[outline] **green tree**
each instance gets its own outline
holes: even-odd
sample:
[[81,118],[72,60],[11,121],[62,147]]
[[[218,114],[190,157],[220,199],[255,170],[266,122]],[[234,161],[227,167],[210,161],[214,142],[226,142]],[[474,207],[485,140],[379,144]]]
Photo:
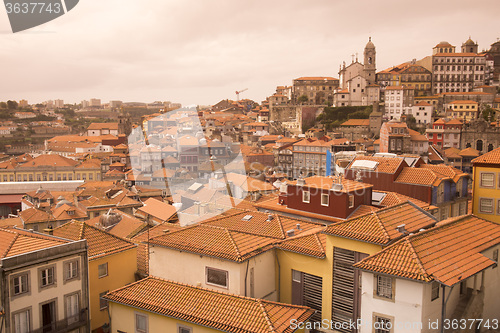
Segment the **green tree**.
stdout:
[[300,103],[304,103],[308,101],[310,99],[305,95],[301,95],[300,98],[299,96],[297,101]]
[[415,117],[412,115],[407,115],[406,119],[406,123],[408,127],[409,128],[413,130],[418,130],[417,123]]
[[15,101],[9,100],[8,99],[7,104],[8,109],[13,110],[17,109],[18,105],[19,104]]

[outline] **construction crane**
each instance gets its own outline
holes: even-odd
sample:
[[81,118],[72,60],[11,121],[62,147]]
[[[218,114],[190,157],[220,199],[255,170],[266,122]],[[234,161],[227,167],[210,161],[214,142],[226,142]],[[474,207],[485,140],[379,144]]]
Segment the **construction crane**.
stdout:
[[237,101],[239,102],[240,98],[239,99],[239,94],[249,89],[247,88],[244,89],[239,91],[237,91],[235,92],[237,97]]

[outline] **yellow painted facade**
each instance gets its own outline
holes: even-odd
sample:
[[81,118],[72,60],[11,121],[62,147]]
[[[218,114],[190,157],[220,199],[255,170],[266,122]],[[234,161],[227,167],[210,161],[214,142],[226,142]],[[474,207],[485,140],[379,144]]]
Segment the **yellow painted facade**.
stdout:
[[326,246],[325,245],[326,258],[322,259],[306,255],[279,249],[277,250],[277,259],[280,263],[276,265],[277,273],[277,285],[279,285],[279,302],[292,304],[292,270],[314,275],[322,278],[322,319],[332,320],[332,299],[333,259],[334,247],[337,247],[349,250],[373,255],[381,250],[382,246],[350,239],[327,235]]
[[[480,166],[474,165],[473,170],[473,194],[472,213],[477,216],[484,219],[500,223],[500,163],[498,167],[486,166]],[[487,175],[492,175],[493,179],[493,182],[492,186],[486,186],[490,184],[485,183],[485,178],[481,182],[481,177],[492,177]],[[490,201],[492,204],[491,212],[486,212],[484,208],[488,208]],[[481,208],[481,201],[483,201],[483,204]],[[484,204],[488,202],[488,206]]]
[[87,169],[81,168],[82,169],[74,168],[61,170],[47,169],[42,167],[32,170],[18,170],[8,169],[0,170],[0,182],[15,182],[38,181],[55,181],[78,180],[101,180],[101,172],[100,168]]
[[[112,319],[111,332],[115,333],[122,332],[135,332],[135,322],[136,314],[146,316],[147,320],[147,332],[178,332],[179,326],[193,329],[191,333],[217,333],[222,331],[181,320],[137,309],[117,303],[110,302],[110,315]],[[304,330],[298,329],[296,333],[304,333]]]
[[[117,289],[135,281],[135,274],[137,271],[137,265],[136,248],[132,248],[124,251],[109,255],[89,261],[89,285],[91,329],[94,330],[106,323],[109,323],[109,319],[108,312],[106,308],[101,309],[100,304],[100,294]],[[99,265],[107,264],[108,275],[99,278]],[[160,332],[161,331],[150,331],[152,332]]]
[[479,118],[478,117],[479,112],[478,107],[478,103],[473,101],[468,102],[466,101],[461,101],[454,103],[450,103],[447,113],[452,117],[464,120],[464,121],[468,121]]

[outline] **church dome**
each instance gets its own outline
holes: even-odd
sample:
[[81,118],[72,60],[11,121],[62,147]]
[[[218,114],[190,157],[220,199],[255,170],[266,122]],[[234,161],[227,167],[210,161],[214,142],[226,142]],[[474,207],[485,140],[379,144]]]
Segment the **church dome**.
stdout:
[[365,48],[373,48],[374,50],[375,46],[371,40],[371,37],[369,37],[369,41],[366,45]]
[[467,46],[472,45],[476,45],[474,41],[472,41],[472,40],[469,36],[469,39],[463,44]]

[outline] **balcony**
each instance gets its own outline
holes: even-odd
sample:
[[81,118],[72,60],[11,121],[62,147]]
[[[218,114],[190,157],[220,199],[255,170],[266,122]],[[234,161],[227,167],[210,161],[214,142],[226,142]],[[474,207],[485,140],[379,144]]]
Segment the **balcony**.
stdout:
[[48,332],[53,333],[59,333],[68,332],[76,329],[83,326],[89,325],[88,316],[88,309],[82,309],[79,314],[65,318],[48,325],[46,325],[37,329],[31,330],[30,333],[44,333]]

